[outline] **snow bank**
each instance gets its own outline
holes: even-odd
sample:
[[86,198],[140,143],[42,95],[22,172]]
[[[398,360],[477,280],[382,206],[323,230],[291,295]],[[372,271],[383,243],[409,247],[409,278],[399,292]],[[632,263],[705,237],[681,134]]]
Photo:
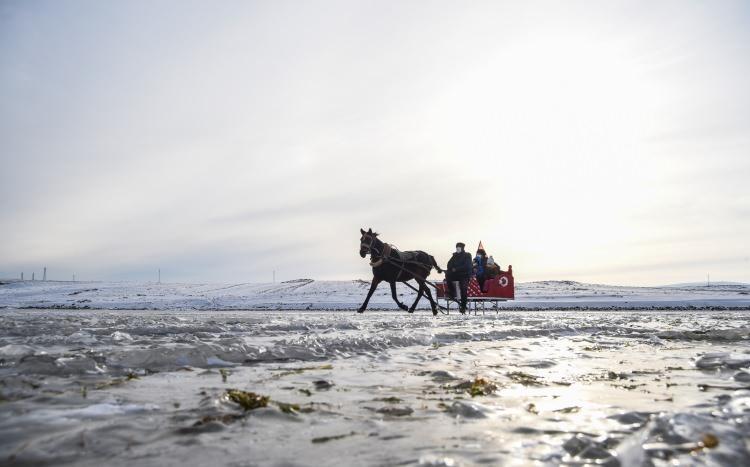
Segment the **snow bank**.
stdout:
[[[78,282],[8,281],[0,282],[0,308],[52,308],[133,309],[163,310],[171,309],[220,310],[246,309],[349,310],[358,308],[367,294],[369,283],[361,280],[345,281],[317,281],[308,278],[279,283],[191,284],[140,282]],[[500,304],[505,309],[682,309],[721,308],[750,309],[750,285],[734,284],[711,286],[697,286],[633,287],[588,284],[571,281],[542,281],[516,284],[516,300]],[[370,309],[396,309],[387,284],[381,284],[369,304]],[[399,284],[398,291],[401,301],[409,304],[414,300],[415,292]],[[424,310],[429,305],[424,298],[419,307]]]

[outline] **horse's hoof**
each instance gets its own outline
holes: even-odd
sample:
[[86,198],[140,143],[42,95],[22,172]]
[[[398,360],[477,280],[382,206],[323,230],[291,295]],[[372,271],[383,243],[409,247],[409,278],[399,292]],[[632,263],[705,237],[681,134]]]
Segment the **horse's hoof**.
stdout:
[[433,316],[437,316],[438,312],[437,310],[432,310],[432,312]]
[[412,308],[408,309],[408,313],[414,313],[414,309],[410,309]]
[[361,314],[362,312],[363,314],[364,310],[365,309],[361,308],[357,310],[357,313]]
[[406,305],[400,304],[399,305],[400,309],[402,309],[404,311],[409,311],[409,309]]

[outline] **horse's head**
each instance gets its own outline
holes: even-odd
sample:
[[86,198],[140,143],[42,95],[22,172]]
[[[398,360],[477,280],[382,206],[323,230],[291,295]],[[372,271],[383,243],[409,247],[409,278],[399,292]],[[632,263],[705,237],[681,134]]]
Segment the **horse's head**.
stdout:
[[367,231],[360,229],[361,233],[360,246],[360,257],[365,258],[367,254],[372,252],[372,248],[375,243],[377,239],[378,233],[373,232],[371,228]]

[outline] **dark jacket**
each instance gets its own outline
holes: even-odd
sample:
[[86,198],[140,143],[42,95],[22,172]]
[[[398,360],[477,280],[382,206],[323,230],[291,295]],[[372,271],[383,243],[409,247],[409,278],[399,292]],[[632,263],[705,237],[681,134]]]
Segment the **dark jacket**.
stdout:
[[447,271],[447,280],[454,280],[467,279],[471,277],[473,267],[473,263],[471,254],[466,252],[461,253],[454,253],[448,262],[446,271]]

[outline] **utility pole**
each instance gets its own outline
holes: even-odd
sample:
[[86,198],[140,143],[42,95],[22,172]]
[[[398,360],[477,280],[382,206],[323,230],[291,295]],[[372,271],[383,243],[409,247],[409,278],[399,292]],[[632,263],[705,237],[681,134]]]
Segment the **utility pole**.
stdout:
[[43,281],[46,281],[47,280],[46,276],[47,272],[47,267],[44,267],[43,270]]
[[35,272],[32,272],[32,281],[35,281]]
[[75,272],[74,274],[73,272],[72,277],[73,282],[75,282],[76,278],[75,280]]
[[160,267],[158,270],[158,281],[159,285],[161,283],[160,276]]
[[24,279],[24,274],[25,273],[21,272],[21,281],[25,280]]

